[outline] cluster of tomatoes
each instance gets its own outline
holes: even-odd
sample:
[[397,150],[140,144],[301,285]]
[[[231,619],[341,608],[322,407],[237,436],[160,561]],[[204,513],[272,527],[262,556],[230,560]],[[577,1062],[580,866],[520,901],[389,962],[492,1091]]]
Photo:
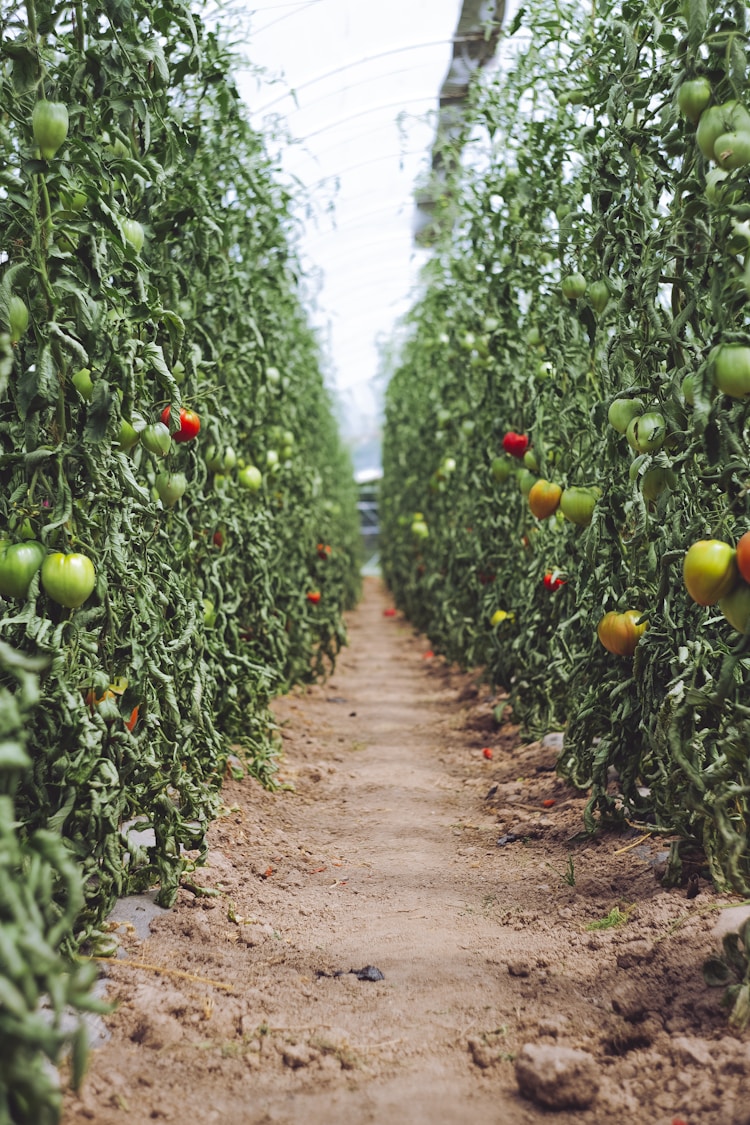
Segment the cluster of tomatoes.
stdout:
[[693,543],[686,553],[683,565],[683,575],[685,586],[691,598],[701,606],[717,605],[728,622],[739,632],[744,634],[750,630],[750,530],[742,536],[735,547],[724,541],[716,539],[700,540]]

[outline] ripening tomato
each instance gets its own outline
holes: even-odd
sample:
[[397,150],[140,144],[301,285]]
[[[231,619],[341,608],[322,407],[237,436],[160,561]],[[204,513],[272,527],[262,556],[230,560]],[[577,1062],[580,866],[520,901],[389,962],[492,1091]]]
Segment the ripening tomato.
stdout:
[[321,596],[320,591],[311,591],[306,594],[307,600],[313,604],[318,604],[320,600]]
[[632,656],[642,635],[647,627],[647,622],[637,623],[643,614],[638,610],[628,610],[622,613],[611,611],[604,615],[597,626],[597,633],[600,641],[607,650],[616,655],[625,656]]
[[538,519],[544,519],[553,515],[559,506],[563,489],[557,484],[540,478],[531,487],[528,494],[529,507],[533,515]]
[[727,543],[716,539],[695,541],[687,551],[683,564],[683,576],[686,589],[693,600],[703,606],[713,605],[730,593],[739,581],[739,577],[736,559],[737,551]]
[[[173,440],[179,443],[187,442],[192,440],[196,437],[200,430],[200,419],[196,412],[180,407],[179,416],[179,428],[171,434]],[[172,408],[168,406],[162,411],[161,418],[162,422],[168,427]]]
[[88,598],[96,586],[96,574],[94,565],[88,557],[80,553],[70,553],[56,552],[45,557],[41,567],[41,581],[45,591],[52,600],[68,608],[79,608]]

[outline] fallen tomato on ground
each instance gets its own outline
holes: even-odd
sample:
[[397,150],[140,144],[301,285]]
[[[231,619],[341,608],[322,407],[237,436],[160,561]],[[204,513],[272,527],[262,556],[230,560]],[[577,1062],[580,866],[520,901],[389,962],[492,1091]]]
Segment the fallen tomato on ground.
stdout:
[[482,749],[482,753],[485,759],[490,760],[493,758],[493,752],[491,748],[486,747]]

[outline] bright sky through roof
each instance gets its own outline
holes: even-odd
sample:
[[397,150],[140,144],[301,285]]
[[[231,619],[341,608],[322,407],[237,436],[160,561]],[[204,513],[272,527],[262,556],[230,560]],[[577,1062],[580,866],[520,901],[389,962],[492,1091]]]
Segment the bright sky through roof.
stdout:
[[240,90],[250,107],[254,124],[262,128],[264,119],[276,113],[299,143],[285,146],[282,158],[285,172],[298,177],[313,199],[314,217],[305,220],[301,251],[306,265],[322,270],[322,285],[313,319],[323,336],[333,368],[332,379],[342,401],[347,432],[366,436],[374,431],[378,403],[371,384],[379,365],[376,338],[391,335],[395,320],[410,307],[418,270],[426,255],[413,247],[414,182],[428,164],[439,91],[452,57],[451,43],[461,9],[461,0],[381,0],[371,5],[352,0],[268,0],[250,11],[247,55],[252,63],[270,72],[261,82],[251,74],[240,75]]

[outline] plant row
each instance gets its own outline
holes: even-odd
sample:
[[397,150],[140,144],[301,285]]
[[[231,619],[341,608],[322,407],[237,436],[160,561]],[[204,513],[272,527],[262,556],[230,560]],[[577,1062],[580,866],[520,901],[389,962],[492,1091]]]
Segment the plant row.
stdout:
[[447,181],[422,292],[406,321],[400,357],[388,389],[382,499],[384,572],[398,602],[450,661],[483,666],[492,684],[506,688],[515,718],[532,734],[564,726],[560,771],[591,794],[585,821],[592,831],[601,818],[672,838],[668,879],[702,868],[719,886],[746,893],[750,884],[748,839],[750,623],[748,397],[750,393],[747,256],[750,245],[750,105],[746,102],[747,40],[744,6],[721,3],[601,3],[593,14],[539,0],[519,13],[506,38],[522,40],[505,68],[476,87],[461,160],[446,152]]
[[[95,933],[117,895],[158,883],[160,903],[172,903],[180,881],[205,855],[205,835],[226,769],[246,769],[272,785],[276,743],[268,705],[272,695],[329,669],[345,637],[341,614],[358,595],[356,490],[324,382],[318,344],[305,318],[289,193],[243,111],[232,76],[234,60],[182,0],[161,5],[95,0],[65,7],[34,1],[4,6],[0,19],[0,482],[0,641],[19,661],[36,661],[37,699],[24,710],[24,750],[6,776],[0,747],[0,838],[7,839],[12,896],[19,894],[40,839],[50,844],[36,899],[40,925],[50,912],[59,914],[46,939],[51,950]],[[54,1053],[54,1040],[34,1039],[36,994],[30,984],[23,994],[27,1017],[13,1030],[10,1069],[0,1072],[0,1120],[45,1120],[15,1081],[24,1051]],[[4,663],[0,673],[0,711],[15,730],[20,678]],[[0,975],[35,971],[28,932],[17,955],[0,947]],[[11,907],[0,901],[0,927],[16,925]],[[58,968],[49,953],[50,992]]]

